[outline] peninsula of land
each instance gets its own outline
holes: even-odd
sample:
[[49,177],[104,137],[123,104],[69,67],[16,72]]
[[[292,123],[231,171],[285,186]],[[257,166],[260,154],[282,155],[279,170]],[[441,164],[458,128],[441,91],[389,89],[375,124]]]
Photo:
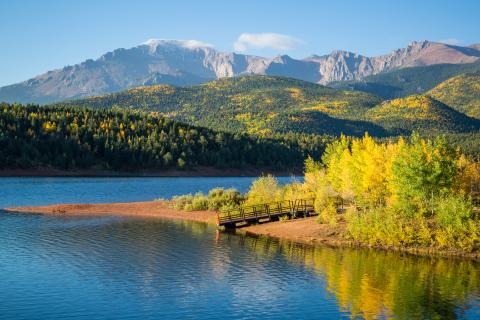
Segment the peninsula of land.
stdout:
[[[436,248],[422,247],[401,247],[371,246],[358,242],[349,240],[342,236],[345,232],[346,226],[345,222],[340,221],[334,226],[327,224],[316,223],[315,217],[305,218],[251,225],[238,229],[238,231],[259,236],[267,236],[312,245],[325,245],[335,247],[371,247],[379,249],[405,252],[418,255],[429,256],[464,257],[479,260],[480,254],[476,252],[470,253],[457,250],[440,250]],[[100,216],[109,215],[148,218],[157,218],[200,222],[215,225],[217,217],[217,213],[213,211],[185,211],[173,209],[169,201],[153,201],[116,203],[90,204],[61,204],[41,206],[28,206],[7,208],[3,210],[13,213],[70,216]]]

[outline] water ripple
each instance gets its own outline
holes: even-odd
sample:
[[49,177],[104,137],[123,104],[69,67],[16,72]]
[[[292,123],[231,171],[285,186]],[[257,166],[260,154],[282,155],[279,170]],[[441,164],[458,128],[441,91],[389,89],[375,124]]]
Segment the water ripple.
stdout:
[[0,213],[0,319],[208,319],[217,318],[242,319],[332,319],[356,317],[364,318],[457,318],[476,319],[479,315],[480,267],[471,261],[418,258],[402,255],[364,250],[318,248],[261,237],[251,237],[222,233],[217,240],[215,229],[206,224],[116,217],[54,217]]

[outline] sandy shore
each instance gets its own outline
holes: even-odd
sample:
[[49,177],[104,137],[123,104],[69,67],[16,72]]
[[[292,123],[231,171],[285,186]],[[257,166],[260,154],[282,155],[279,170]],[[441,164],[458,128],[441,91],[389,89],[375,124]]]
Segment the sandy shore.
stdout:
[[64,215],[79,215],[84,216],[88,215],[92,216],[99,215],[115,215],[145,217],[158,217],[172,219],[178,219],[196,221],[200,222],[215,223],[216,213],[207,211],[196,211],[188,212],[176,210],[169,207],[169,203],[164,201],[149,201],[145,202],[134,202],[120,203],[98,204],[69,204],[38,206],[28,206],[3,209],[8,212],[41,214]]
[[[10,208],[3,209],[10,212],[59,215],[79,215],[83,216],[88,215],[92,216],[97,215],[115,215],[145,217],[156,217],[160,218],[188,220],[215,224],[217,215],[215,212],[203,211],[198,211],[188,212],[172,209],[168,201],[148,201],[144,202],[111,203],[105,204],[64,204],[41,206],[30,206]],[[336,227],[315,223],[314,217],[288,221],[267,223],[249,226],[239,229],[243,232],[280,238],[304,243],[315,244],[343,245],[348,243],[339,236],[344,229],[344,224],[340,224]]]
[[283,221],[253,225],[242,228],[241,230],[247,233],[269,236],[309,244],[320,244],[334,246],[352,245],[352,243],[342,238],[341,235],[345,230],[345,223],[340,223],[333,227],[329,225],[316,223],[315,217]]
[[[79,216],[112,215],[130,216],[156,218],[176,219],[194,221],[215,224],[217,215],[215,212],[205,211],[198,211],[188,212],[172,209],[167,201],[148,201],[144,202],[112,203],[106,204],[66,204],[42,206],[30,206],[10,208],[5,208],[6,211],[20,213],[24,213]],[[314,217],[301,219],[275,222],[253,225],[241,228],[240,232],[273,237],[303,243],[315,245],[325,245],[337,247],[372,247],[361,243],[350,241],[341,235],[345,233],[346,223],[340,222],[335,226],[316,223]],[[416,248],[372,246],[376,249],[405,252],[417,255],[431,256],[459,257],[480,260],[480,253],[466,253],[461,251],[441,250],[434,248]]]

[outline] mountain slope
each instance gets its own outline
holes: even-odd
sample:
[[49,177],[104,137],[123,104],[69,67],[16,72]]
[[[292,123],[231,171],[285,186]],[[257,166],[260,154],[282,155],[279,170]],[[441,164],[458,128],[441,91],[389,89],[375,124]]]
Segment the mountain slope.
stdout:
[[300,133],[338,135],[342,133],[349,135],[362,136],[366,131],[375,136],[384,136],[392,134],[407,134],[414,130],[430,134],[477,131],[480,121],[471,118],[428,96],[415,96],[383,102],[379,98],[362,92],[338,90],[290,78],[264,76],[243,76],[212,81],[205,84],[187,88],[180,88],[163,85],[137,88],[118,93],[68,102],[72,105],[97,108],[130,108],[156,111],[178,121],[229,132],[246,132],[252,134],[267,136],[291,132]]
[[179,121],[230,132],[246,132],[255,134],[268,135],[275,133],[295,132],[323,134],[338,134],[342,132],[346,134],[357,135],[369,130],[383,136],[384,130],[377,126],[358,120],[367,110],[380,102],[379,98],[362,92],[342,91],[303,81],[289,78],[264,76],[242,76],[212,81],[198,86],[182,88],[163,85],[137,88],[118,93],[68,102],[72,105],[99,108],[105,107],[138,108],[157,111]]
[[461,64],[476,61],[480,56],[480,51],[475,47],[461,47],[426,41],[412,43],[406,47],[378,57],[368,57],[344,51],[335,51],[325,56],[314,56],[299,60],[286,56],[268,58],[216,51],[210,46],[195,40],[150,40],[140,45],[129,49],[118,49],[105,54],[96,60],[87,60],[79,64],[51,71],[23,82],[0,88],[0,101],[33,102],[42,103],[114,92],[142,85],[164,84],[183,85],[192,85],[202,83],[210,80],[247,74],[286,76],[322,84],[334,81],[357,80],[371,75],[406,67],[448,63]]
[[460,75],[449,79],[443,82],[431,90],[427,92],[427,94],[440,101],[450,106],[456,110],[475,118],[480,119],[480,72],[470,73]]
[[441,64],[422,67],[415,67],[396,70],[366,77],[360,81],[355,81],[335,82],[328,85],[334,88],[348,90],[346,89],[361,91],[377,95],[386,99],[391,99],[403,97],[410,95],[423,93],[433,88],[440,83],[452,77],[463,73],[480,71],[480,60],[467,64]]
[[471,118],[428,96],[422,95],[414,95],[404,98],[399,98],[394,100],[386,101],[366,112],[365,119],[374,123],[382,126],[392,132],[403,134],[407,134],[413,131],[429,134],[452,132],[466,132],[480,130],[480,120]]

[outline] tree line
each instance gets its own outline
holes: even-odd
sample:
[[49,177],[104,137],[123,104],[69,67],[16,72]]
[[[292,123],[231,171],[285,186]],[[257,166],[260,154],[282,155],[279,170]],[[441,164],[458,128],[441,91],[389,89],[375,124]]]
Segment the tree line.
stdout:
[[269,139],[239,134],[220,132],[176,122],[152,112],[146,112],[135,110],[105,109],[92,109],[84,107],[24,105],[0,103],[0,168],[20,168],[51,167],[63,169],[93,168],[115,170],[190,168],[197,166],[206,166],[223,168],[266,167],[277,169],[291,168],[298,165],[306,155],[321,155],[328,138],[298,134],[292,134]]

